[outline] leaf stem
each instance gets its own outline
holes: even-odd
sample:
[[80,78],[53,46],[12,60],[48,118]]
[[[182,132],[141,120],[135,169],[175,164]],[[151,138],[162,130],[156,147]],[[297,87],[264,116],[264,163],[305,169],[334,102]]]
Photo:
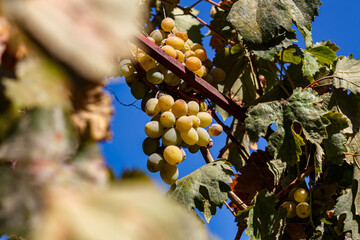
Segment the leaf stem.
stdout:
[[334,78],[336,76],[334,75],[329,75],[331,76],[327,76],[319,79],[306,86],[305,89],[311,87],[319,82],[323,80],[330,79]]

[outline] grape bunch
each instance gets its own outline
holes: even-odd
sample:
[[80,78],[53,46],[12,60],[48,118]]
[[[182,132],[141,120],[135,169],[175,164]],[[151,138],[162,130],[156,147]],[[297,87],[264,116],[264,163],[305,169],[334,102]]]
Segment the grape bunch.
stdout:
[[291,190],[288,197],[288,201],[285,201],[281,206],[287,209],[287,213],[286,217],[289,218],[293,218],[297,216],[300,218],[304,219],[310,216],[311,212],[311,208],[308,202],[309,200],[309,193],[307,189],[303,188],[298,188]]
[[[184,148],[188,148],[190,153],[196,153],[200,147],[207,146],[211,140],[210,136],[219,136],[223,130],[220,124],[212,124],[212,116],[207,111],[208,106],[199,93],[188,84],[136,46],[130,45],[132,52],[141,66],[146,72],[145,76],[141,76],[136,70],[129,59],[120,60],[119,67],[120,74],[125,77],[125,81],[130,88],[133,96],[137,99],[142,99],[141,108],[146,114],[153,118],[144,126],[147,137],[143,142],[143,151],[148,156],[147,167],[150,172],[158,172],[165,183],[172,184],[178,179],[179,173],[177,165],[186,159]],[[202,45],[192,42],[185,31],[178,31],[175,26],[175,21],[171,18],[165,18],[161,23],[161,29],[157,29],[150,33],[148,38],[155,44],[190,70],[211,84],[215,85],[225,80],[226,76],[225,72],[219,68],[213,68],[212,62],[207,57],[207,53]],[[190,101],[185,101],[179,92],[193,94],[196,98]],[[151,86],[155,86],[160,90],[156,91]],[[177,92],[170,91],[175,87]]]

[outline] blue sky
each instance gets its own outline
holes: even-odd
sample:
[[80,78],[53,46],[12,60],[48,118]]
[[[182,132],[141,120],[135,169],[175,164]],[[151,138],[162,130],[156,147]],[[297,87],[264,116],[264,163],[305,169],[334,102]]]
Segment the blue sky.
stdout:
[[[142,141],[145,139],[144,126],[150,119],[145,113],[133,107],[124,107],[114,101],[115,113],[112,124],[113,134],[113,140],[109,142],[103,143],[100,145],[110,167],[114,169],[115,173],[119,174],[125,169],[140,169],[147,172],[146,165],[147,157],[142,151]],[[356,0],[328,0],[323,2],[323,6],[320,7],[319,16],[315,18],[313,25],[313,36],[314,42],[325,40],[330,40],[336,43],[340,48],[338,55],[350,55],[352,52],[355,58],[360,58],[360,16],[358,12],[360,9],[360,1]],[[208,227],[213,234],[225,240],[234,238],[237,232],[237,228],[234,222],[234,218],[225,206],[221,210],[219,209],[216,216],[213,217]],[[203,165],[204,161],[200,153],[194,154],[187,153],[187,159],[179,165],[180,177],[185,176]],[[116,83],[108,85],[116,92],[119,99],[125,103],[130,103],[134,101],[129,89],[126,84]],[[225,143],[226,136],[224,134],[213,138],[214,142],[214,146],[211,150],[213,156],[217,156],[220,149]],[[208,22],[211,20],[209,16],[210,4],[204,1],[196,7],[200,12],[200,17]],[[158,173],[149,173],[148,175],[155,181],[162,190],[166,191],[169,187],[162,182]],[[207,48],[209,58],[212,59],[214,55],[212,49]],[[182,1],[182,6],[185,6],[195,1]],[[205,38],[203,42],[204,46],[208,45],[209,39]],[[208,30],[203,26],[202,30],[205,34]],[[231,122],[229,118],[225,123],[229,125]],[[261,144],[258,146],[262,147],[265,145]],[[140,101],[136,104],[140,106]],[[243,239],[247,239],[244,234]]]

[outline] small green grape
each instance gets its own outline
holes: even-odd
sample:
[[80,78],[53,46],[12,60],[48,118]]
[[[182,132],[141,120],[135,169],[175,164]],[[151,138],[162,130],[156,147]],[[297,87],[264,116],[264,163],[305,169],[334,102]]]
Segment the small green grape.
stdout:
[[162,83],[164,79],[164,75],[159,71],[157,70],[159,69],[153,68],[149,70],[148,70],[146,74],[146,78],[150,83],[155,84],[160,84]]
[[175,183],[179,176],[179,172],[177,167],[173,165],[169,164],[165,162],[161,168],[160,171],[160,175],[162,180],[167,184],[171,185]]
[[145,154],[149,156],[154,153],[158,151],[160,144],[159,140],[147,137],[148,138],[145,138],[142,145],[143,151]]
[[176,86],[180,84],[181,80],[181,79],[169,70],[168,70],[166,74],[165,73],[164,81],[167,85],[172,86]]
[[200,127],[206,127],[210,125],[212,121],[212,117],[209,113],[205,112],[199,112],[197,115],[197,116],[200,120]]
[[134,97],[134,98],[138,99],[142,99],[145,95],[147,93],[148,89],[147,85],[144,82],[140,81],[136,81],[138,82],[134,82],[131,86],[131,93]]
[[148,100],[145,106],[145,112],[147,115],[152,117],[158,115],[160,112],[160,107],[158,103],[158,99],[154,98],[152,98]]
[[126,60],[122,60],[119,64],[119,68],[120,74],[121,76],[128,77],[134,74],[135,70],[135,69],[130,60],[124,59]]
[[296,212],[297,216],[301,218],[305,218],[309,217],[311,213],[311,209],[310,205],[306,202],[300,202],[296,207]]
[[309,194],[307,190],[303,188],[299,188],[295,190],[294,195],[294,200],[297,202],[305,202],[309,200]]
[[192,128],[187,132],[180,132],[180,135],[183,141],[189,145],[194,145],[198,142],[199,138],[197,131],[193,128]]
[[147,162],[147,167],[150,172],[154,173],[159,171],[163,166],[165,162],[163,159],[162,155],[158,153],[154,153],[150,155]]
[[198,140],[197,145],[202,146],[206,146],[210,141],[210,137],[207,131],[205,131],[207,130],[201,127],[198,127],[196,130],[198,134]]
[[162,142],[164,146],[176,145],[180,145],[182,141],[180,134],[177,129],[173,128],[168,128],[170,129],[165,130],[164,134],[162,136]]
[[292,218],[296,216],[296,204],[294,202],[290,201],[288,201],[284,202],[281,206],[281,207],[285,208],[287,212],[286,217],[288,218]]
[[159,121],[149,121],[145,126],[145,132],[148,137],[153,138],[157,138],[161,137],[164,131],[163,127],[160,123]]

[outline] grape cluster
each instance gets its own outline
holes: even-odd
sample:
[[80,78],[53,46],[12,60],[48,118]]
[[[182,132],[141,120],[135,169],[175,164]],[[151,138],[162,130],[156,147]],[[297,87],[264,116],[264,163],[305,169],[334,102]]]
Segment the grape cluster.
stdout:
[[[156,172],[160,171],[160,175],[164,182],[168,184],[172,184],[178,179],[179,173],[177,164],[185,160],[186,156],[184,148],[188,148],[190,153],[196,153],[200,147],[208,145],[211,140],[210,136],[219,136],[223,130],[220,124],[212,124],[212,117],[207,111],[208,106],[205,101],[201,100],[201,95],[197,95],[199,100],[193,101],[186,101],[179,96],[178,93],[170,92],[169,87],[176,87],[178,91],[185,93],[198,93],[191,86],[163,66],[136,46],[132,46],[132,51],[141,66],[146,72],[145,76],[139,75],[129,59],[120,60],[119,67],[120,74],[125,77],[125,81],[131,89],[132,95],[137,99],[142,99],[141,108],[148,116],[152,117],[151,121],[145,125],[145,132],[147,136],[143,143],[143,150],[145,154],[149,156],[147,163],[147,167],[150,172]],[[226,77],[225,72],[219,68],[213,68],[212,62],[207,58],[207,54],[203,46],[197,43],[193,43],[188,37],[187,33],[176,29],[174,20],[171,18],[165,18],[161,23],[161,29],[157,29],[150,33],[149,39],[167,53],[185,66],[191,71],[211,84],[216,84],[222,82]],[[149,85],[156,85],[161,90],[157,92],[150,90]],[[144,76],[147,81],[141,81]]]
[[309,217],[311,213],[311,208],[308,202],[309,200],[309,193],[307,189],[303,188],[297,188],[290,191],[288,198],[289,200],[284,202],[281,206],[287,209],[287,213],[286,217],[289,218],[293,218],[297,216],[303,219]]

